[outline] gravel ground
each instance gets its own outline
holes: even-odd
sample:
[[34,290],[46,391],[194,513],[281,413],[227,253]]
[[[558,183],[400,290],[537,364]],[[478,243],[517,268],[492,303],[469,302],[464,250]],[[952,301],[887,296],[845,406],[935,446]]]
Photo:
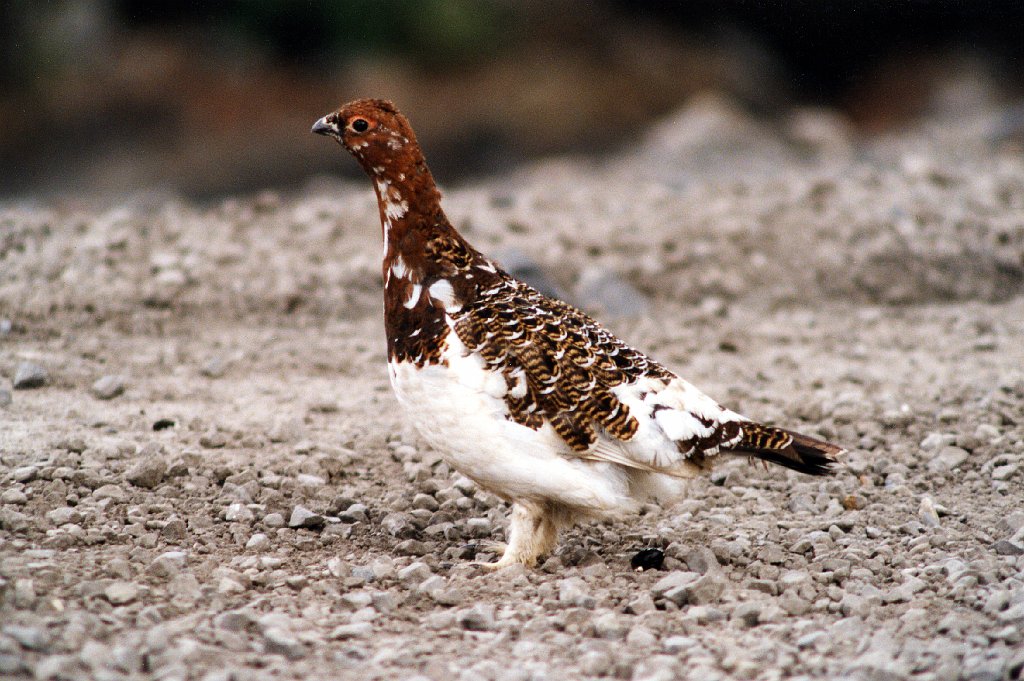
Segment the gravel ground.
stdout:
[[[609,326],[740,412],[839,441],[852,449],[835,478],[815,479],[734,460],[692,484],[686,500],[627,520],[577,527],[539,569],[482,572],[468,561],[493,558],[506,526],[506,506],[452,471],[401,422],[387,382],[380,315],[379,230],[370,185],[316,181],[299,197],[266,194],[201,206],[147,194],[102,207],[71,198],[60,204],[8,203],[0,214],[0,644],[0,677],[14,679],[637,679],[1017,679],[1024,668],[1024,168],[1010,111],[950,108],[912,130],[865,146],[827,113],[806,110],[775,126],[746,117],[721,100],[707,97],[659,125],[626,153],[597,162],[562,159],[447,194],[448,214],[476,245],[607,319]],[[664,550],[663,570],[632,571],[629,558],[645,547]]]

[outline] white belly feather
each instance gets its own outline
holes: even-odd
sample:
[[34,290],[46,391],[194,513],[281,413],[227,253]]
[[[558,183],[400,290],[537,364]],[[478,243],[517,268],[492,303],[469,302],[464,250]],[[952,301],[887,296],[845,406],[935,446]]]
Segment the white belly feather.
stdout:
[[418,368],[409,362],[389,363],[389,371],[395,393],[418,431],[453,467],[485,488],[510,500],[551,501],[598,514],[624,510],[632,506],[630,473],[615,464],[587,461],[573,457],[565,444],[549,424],[536,431],[512,421],[503,398],[508,388],[501,374],[486,370],[480,356],[466,353],[464,345],[452,331],[442,356],[448,365],[436,364]]

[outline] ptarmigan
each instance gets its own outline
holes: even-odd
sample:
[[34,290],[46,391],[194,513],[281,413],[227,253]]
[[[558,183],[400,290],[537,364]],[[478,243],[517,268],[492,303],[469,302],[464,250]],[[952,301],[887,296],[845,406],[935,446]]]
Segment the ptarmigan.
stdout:
[[390,377],[395,394],[420,434],[457,470],[513,505],[507,547],[496,567],[519,563],[530,566],[554,548],[559,530],[581,519],[614,516],[677,486],[670,483],[702,473],[724,453],[750,456],[813,475],[827,474],[841,447],[783,429],[756,423],[722,406],[665,367],[622,342],[593,319],[568,304],[547,297],[502,270],[500,266],[472,247],[451,225],[441,207],[439,193],[408,120],[388,101],[362,98],[316,121],[311,131],[334,138],[351,153],[374,182],[383,234],[384,314]]

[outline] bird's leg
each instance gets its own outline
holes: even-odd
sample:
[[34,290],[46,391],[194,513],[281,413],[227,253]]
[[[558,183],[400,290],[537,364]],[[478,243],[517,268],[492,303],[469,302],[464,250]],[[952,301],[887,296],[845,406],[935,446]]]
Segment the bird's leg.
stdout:
[[497,562],[478,564],[489,569],[499,569],[516,564],[522,564],[529,567],[535,566],[539,556],[549,553],[554,547],[557,539],[558,529],[554,516],[543,507],[527,506],[520,504],[513,504],[510,521],[508,543],[503,555]]

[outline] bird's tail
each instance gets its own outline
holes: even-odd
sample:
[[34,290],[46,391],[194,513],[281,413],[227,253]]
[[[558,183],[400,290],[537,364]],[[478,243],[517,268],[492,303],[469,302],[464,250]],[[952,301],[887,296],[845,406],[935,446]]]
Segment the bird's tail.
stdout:
[[828,475],[833,473],[833,467],[837,461],[836,457],[846,451],[842,447],[814,438],[781,428],[754,423],[743,425],[743,440],[733,448],[738,453],[742,453],[810,475]]

